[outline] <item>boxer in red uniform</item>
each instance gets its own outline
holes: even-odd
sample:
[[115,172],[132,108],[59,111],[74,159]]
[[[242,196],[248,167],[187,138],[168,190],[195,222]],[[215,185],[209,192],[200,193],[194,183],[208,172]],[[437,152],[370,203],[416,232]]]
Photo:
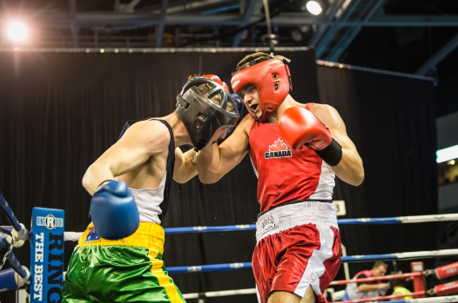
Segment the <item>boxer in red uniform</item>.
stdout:
[[311,103],[303,104],[296,102],[289,94],[292,88],[291,76],[287,64],[289,60],[281,56],[275,56],[262,53],[255,53],[244,58],[238,65],[231,81],[232,88],[242,99],[249,113],[221,145],[209,145],[199,152],[197,162],[199,177],[203,183],[214,183],[231,170],[249,153],[258,181],[258,199],[262,209],[257,222],[257,242],[252,261],[259,303],[327,302],[322,293],[339,271],[341,254],[340,235],[332,199],[335,175],[348,184],[358,186],[363,182],[364,176],[362,161],[353,143],[347,135],[345,125],[338,112],[331,106]]

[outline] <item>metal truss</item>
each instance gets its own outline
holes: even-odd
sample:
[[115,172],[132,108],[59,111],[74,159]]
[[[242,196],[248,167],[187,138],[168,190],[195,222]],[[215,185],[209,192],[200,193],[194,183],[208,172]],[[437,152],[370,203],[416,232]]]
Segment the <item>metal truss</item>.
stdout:
[[[63,38],[65,48],[71,40],[71,46],[75,48],[103,44],[102,41],[89,41],[88,37],[79,35],[79,29],[90,28],[96,32],[104,30],[108,26],[115,31],[119,31],[156,26],[156,32],[151,42],[151,37],[134,37],[122,38],[111,37],[111,41],[105,41],[110,45],[118,44],[125,47],[162,47],[163,32],[166,26],[189,26],[193,25],[208,26],[232,26],[241,28],[255,22],[256,26],[265,26],[265,21],[256,23],[264,17],[259,11],[260,0],[249,0],[227,1],[223,0],[179,1],[163,0],[147,7],[139,5],[142,0],[132,0],[127,4],[121,5],[119,0],[115,1],[116,5],[114,11],[98,12],[79,12],[76,5],[76,0],[69,0],[69,13],[47,11],[39,12],[29,12],[33,19],[43,27],[50,29],[70,29],[71,37],[57,37],[50,45],[57,46]],[[271,19],[272,27],[295,27],[307,25],[314,25],[314,34],[310,41],[310,46],[316,47],[317,58],[333,62],[337,61],[363,27],[458,27],[458,15],[384,15],[383,8],[386,0],[336,0],[323,16],[313,16],[305,12],[288,13],[284,12],[279,14]],[[419,74],[425,74],[458,46],[458,35],[448,43],[416,72]],[[232,46],[236,47],[240,45],[242,38],[242,33],[237,33],[232,39]],[[240,13],[220,13],[227,11],[234,10],[234,6],[240,8]],[[22,14],[27,15],[27,11]]]

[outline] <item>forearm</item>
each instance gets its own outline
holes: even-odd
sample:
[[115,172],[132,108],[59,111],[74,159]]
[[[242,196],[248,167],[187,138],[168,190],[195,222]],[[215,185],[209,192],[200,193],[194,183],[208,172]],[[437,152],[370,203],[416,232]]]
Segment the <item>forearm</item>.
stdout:
[[197,168],[199,176],[200,181],[205,184],[209,184],[214,183],[221,179],[224,174],[220,173],[221,161],[221,157],[218,145],[219,144],[215,143],[214,144],[203,149],[198,153],[197,158]]
[[177,168],[174,173],[174,180],[179,183],[185,183],[197,175],[198,171],[197,170],[197,153],[193,148],[182,155],[182,164],[177,171]]
[[369,292],[379,289],[378,285],[377,285],[362,284],[358,286],[358,291],[361,292]]
[[361,158],[356,150],[352,149],[342,148],[342,158],[339,163],[339,164],[335,166],[330,166],[339,179],[351,185],[358,186],[363,182],[364,178],[364,170]]
[[108,167],[95,164],[92,164],[87,170],[84,176],[82,181],[83,187],[87,190],[90,195],[93,195],[101,183],[106,180],[114,180],[115,177]]

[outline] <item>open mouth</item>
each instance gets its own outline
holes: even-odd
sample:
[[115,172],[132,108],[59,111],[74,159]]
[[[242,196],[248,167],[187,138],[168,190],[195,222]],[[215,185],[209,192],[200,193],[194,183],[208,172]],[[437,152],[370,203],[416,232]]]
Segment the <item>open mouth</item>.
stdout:
[[259,105],[260,104],[253,104],[251,105],[250,106],[251,110],[254,112],[258,109]]

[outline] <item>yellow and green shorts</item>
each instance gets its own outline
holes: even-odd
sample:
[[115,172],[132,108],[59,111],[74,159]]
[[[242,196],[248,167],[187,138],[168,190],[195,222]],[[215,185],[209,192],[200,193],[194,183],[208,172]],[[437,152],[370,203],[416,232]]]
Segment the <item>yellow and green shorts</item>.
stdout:
[[133,235],[120,240],[108,240],[100,238],[95,234],[92,222],[88,227],[80,239],[71,257],[62,291],[63,302],[73,303],[98,302],[151,302],[166,303],[185,302],[184,298],[168,274],[162,260],[162,256],[164,248],[164,230],[160,225],[147,222],[141,222],[139,227]]

